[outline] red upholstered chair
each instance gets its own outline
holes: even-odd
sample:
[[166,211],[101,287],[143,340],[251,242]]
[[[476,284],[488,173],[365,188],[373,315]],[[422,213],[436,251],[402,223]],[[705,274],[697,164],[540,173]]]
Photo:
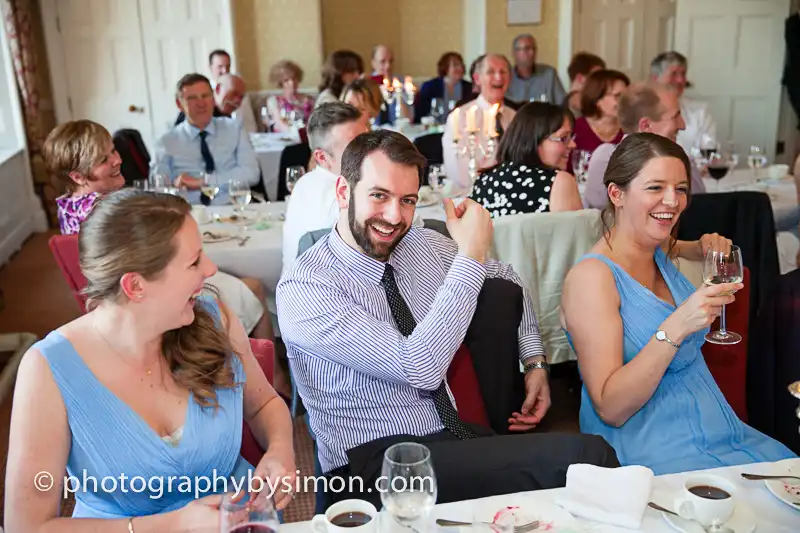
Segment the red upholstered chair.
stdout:
[[[274,347],[273,342],[265,339],[256,339],[250,338],[250,343],[252,351],[260,365],[262,370],[270,383],[273,381],[274,369]],[[248,461],[251,465],[256,466],[265,452],[259,445],[246,422],[243,422],[243,428],[241,450],[240,452],[243,458]]]
[[[750,276],[749,269],[744,267],[744,288],[736,294],[735,302],[726,307],[726,325],[727,329],[742,335],[742,341],[734,345],[718,345],[707,342],[703,345],[702,352],[711,373],[726,399],[741,420],[747,423],[746,398],[746,371],[747,363],[750,303]],[[712,326],[712,331],[719,330],[719,318]]]
[[49,240],[49,245],[56,261],[70,288],[82,312],[86,312],[86,298],[79,292],[86,287],[87,282],[80,269],[78,239],[78,235],[54,235]]
[[462,345],[456,353],[447,373],[447,380],[456,402],[459,417],[466,422],[473,424],[490,427],[490,423],[475,372],[470,353],[466,346]]

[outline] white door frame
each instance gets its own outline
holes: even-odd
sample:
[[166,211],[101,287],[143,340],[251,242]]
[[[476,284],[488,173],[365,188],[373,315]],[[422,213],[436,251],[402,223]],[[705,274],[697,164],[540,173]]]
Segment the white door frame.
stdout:
[[[48,66],[49,67],[54,108],[57,124],[81,118],[73,116],[69,100],[69,91],[65,69],[65,60],[63,53],[66,48],[62,41],[62,35],[59,31],[59,26],[57,5],[59,0],[40,0]],[[220,5],[222,41],[232,56],[231,72],[236,72],[236,53],[233,35],[233,4],[235,0],[218,0]]]

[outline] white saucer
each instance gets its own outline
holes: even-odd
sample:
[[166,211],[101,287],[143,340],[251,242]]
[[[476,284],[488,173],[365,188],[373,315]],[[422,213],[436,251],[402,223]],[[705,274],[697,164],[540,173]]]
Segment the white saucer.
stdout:
[[[756,516],[745,503],[738,501],[732,516],[724,525],[732,529],[737,533],[752,533],[756,527]],[[696,522],[684,519],[661,511],[661,515],[670,526],[677,531],[685,533],[705,533],[703,527]]]
[[502,513],[511,513],[514,518],[514,524],[518,526],[533,521],[539,521],[540,525],[533,533],[537,531],[549,531],[555,533],[580,533],[585,531],[573,516],[564,509],[548,501],[538,498],[534,495],[502,495],[479,500],[474,503],[473,510],[474,515],[472,519],[478,521],[495,522]]
[[[794,480],[764,480],[765,485],[774,496],[790,507],[800,512],[800,481]],[[783,475],[784,474],[796,476],[800,476],[800,460],[795,459],[783,461],[776,464],[780,470],[777,474]]]

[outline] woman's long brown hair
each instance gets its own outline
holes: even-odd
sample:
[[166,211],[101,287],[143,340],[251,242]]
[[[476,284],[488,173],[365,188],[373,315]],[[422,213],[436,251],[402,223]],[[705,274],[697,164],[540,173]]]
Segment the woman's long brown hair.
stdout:
[[[83,222],[79,236],[80,264],[88,283],[84,293],[87,297],[87,309],[92,310],[102,302],[122,303],[126,296],[121,292],[120,281],[124,274],[134,272],[149,280],[158,278],[176,254],[177,248],[174,237],[190,215],[191,207],[184,199],[174,195],[129,189],[116,191],[99,201],[88,218]],[[166,332],[162,339],[162,352],[175,382],[191,391],[198,403],[204,407],[218,407],[215,389],[235,386],[230,358],[236,356],[227,333],[209,310],[197,304],[194,309],[195,319],[191,324]]]

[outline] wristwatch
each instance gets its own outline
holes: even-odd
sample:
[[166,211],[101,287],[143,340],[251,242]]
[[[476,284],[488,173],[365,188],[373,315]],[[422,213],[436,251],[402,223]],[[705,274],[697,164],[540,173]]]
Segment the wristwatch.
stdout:
[[549,365],[546,361],[538,360],[533,362],[525,364],[523,368],[526,375],[530,370],[537,369],[543,369],[549,372]]
[[655,335],[655,338],[660,341],[666,342],[672,346],[676,348],[680,348],[680,345],[674,342],[667,336],[666,332],[662,330],[658,330]]

